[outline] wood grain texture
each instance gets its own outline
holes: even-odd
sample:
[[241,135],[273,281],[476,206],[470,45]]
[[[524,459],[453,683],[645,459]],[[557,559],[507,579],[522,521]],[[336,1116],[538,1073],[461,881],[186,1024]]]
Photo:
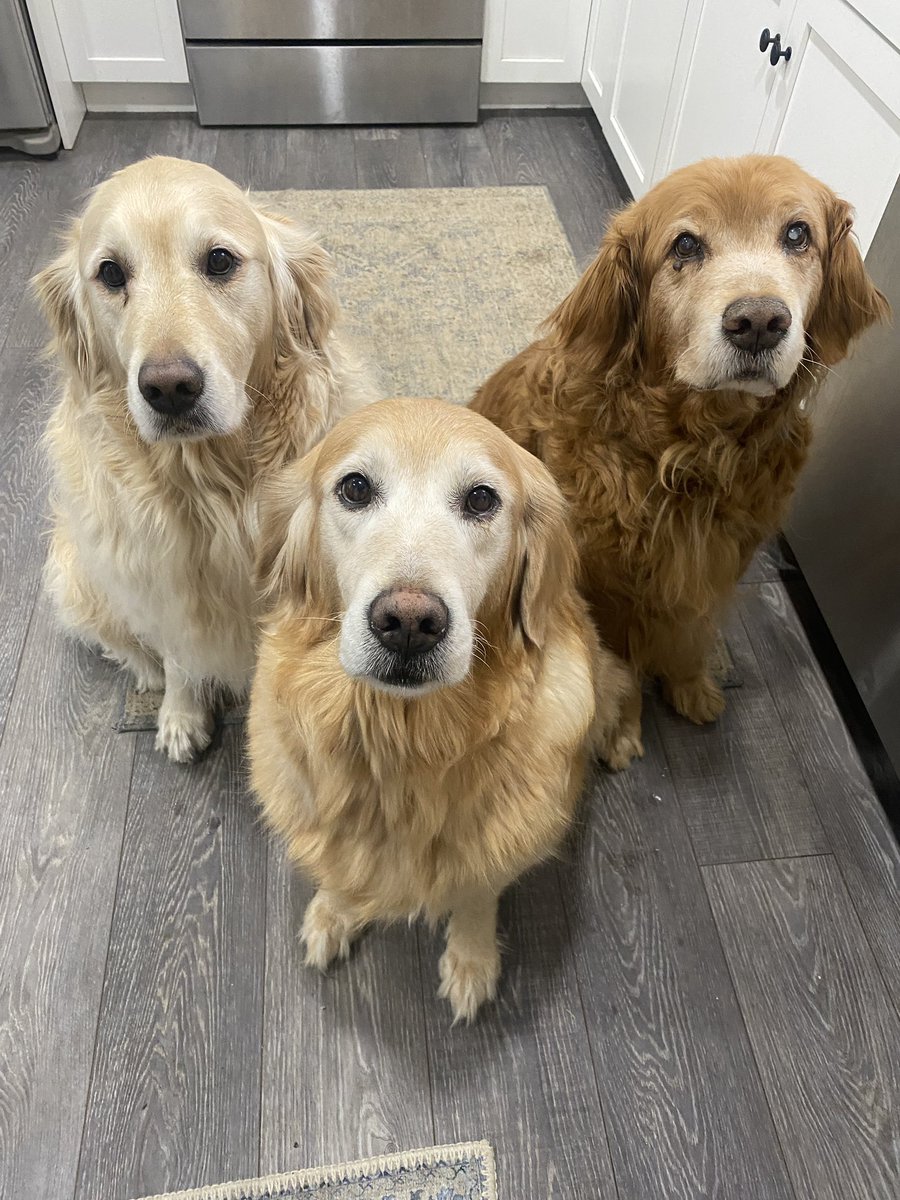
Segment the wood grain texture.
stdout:
[[620,775],[600,775],[589,794],[584,837],[567,896],[574,934],[574,953],[603,1106],[620,1200],[684,1200],[711,1195],[726,1200],[779,1200],[793,1195],[700,876],[661,752],[651,712],[647,714],[645,759]]
[[16,163],[0,162],[0,277],[4,281],[0,293],[0,349],[7,340],[12,319],[23,297],[31,264],[37,251],[42,232],[41,221],[48,204],[42,185],[42,176],[38,168],[28,163]]
[[290,181],[287,164],[287,130],[283,128],[247,127],[220,130],[212,166],[243,188],[254,190],[269,190],[294,186]]
[[429,186],[442,187],[455,187],[462,186],[464,182],[460,128],[453,127],[423,126],[419,132]]
[[449,1005],[437,997],[438,961],[443,949],[443,938],[419,929],[422,950],[429,1059],[437,1143],[486,1137],[498,1151],[498,1189],[501,1197],[539,1197],[543,1200],[569,1200],[574,1197],[611,1200],[616,1194],[577,980],[571,959],[569,930],[561,901],[558,867],[551,863],[521,880],[501,902],[502,972],[498,1002],[482,1009],[473,1025],[452,1027]]
[[45,549],[41,532],[44,527],[45,470],[38,444],[49,409],[49,396],[53,386],[45,365],[35,361],[32,351],[7,349],[0,358],[0,740],[3,732],[42,571]]
[[333,966],[326,976],[305,966],[298,930],[313,887],[273,849],[269,878],[266,956],[266,990],[260,1138],[260,1170],[277,1171],[388,1153],[434,1143],[416,931],[404,925],[369,929],[353,949],[349,961]]
[[139,734],[109,952],[76,1196],[92,1200],[115,1200],[255,1175],[257,1169],[265,932],[266,842],[242,781],[243,729],[226,727],[220,744],[195,766],[174,765],[153,749],[153,734]]
[[353,188],[357,186],[356,157],[354,134],[351,128],[292,128],[287,131],[286,154],[286,182],[283,186],[290,188],[323,189]]
[[61,637],[46,601],[40,601],[30,629],[0,755],[0,1165],[0,1196],[69,1197],[73,1195],[115,892],[134,746],[132,740],[111,734],[116,674],[111,665]]
[[714,724],[696,727],[662,703],[656,707],[657,726],[698,860],[702,863],[737,861],[820,853],[830,848],[767,683],[760,670],[738,613],[743,599],[740,595],[725,622],[726,639],[743,684],[726,692],[727,708]]
[[741,580],[742,584],[751,584],[777,581],[785,575],[793,576],[799,573],[798,567],[782,545],[779,537],[773,537],[759,546],[747,570]]
[[704,871],[710,898],[797,1195],[822,1200],[894,1200],[900,1181],[900,1020],[890,1004],[834,861],[828,857],[715,866]]
[[456,130],[459,139],[464,185],[469,187],[492,186],[499,184],[499,179],[482,126],[465,126]]
[[612,213],[622,207],[623,194],[611,172],[607,158],[585,116],[580,114],[556,113],[542,117],[548,140],[553,144],[560,166],[558,179],[551,182],[551,192],[566,229],[580,270],[585,269],[595,256]]
[[900,1012],[900,849],[874,791],[782,584],[766,584],[744,590],[741,614],[747,634],[770,685],[771,693],[806,783],[896,1009]]
[[428,187],[428,176],[418,128],[412,125],[399,128],[355,128],[354,133],[358,185],[362,188],[414,187]]

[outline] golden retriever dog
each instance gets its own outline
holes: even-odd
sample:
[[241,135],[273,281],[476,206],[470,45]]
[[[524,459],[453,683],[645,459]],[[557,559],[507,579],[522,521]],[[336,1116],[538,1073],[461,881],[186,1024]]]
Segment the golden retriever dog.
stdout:
[[715,719],[725,702],[707,664],[720,614],[759,543],[778,529],[811,438],[806,402],[855,337],[889,310],[869,279],[854,240],[849,206],[792,162],[779,156],[708,160],[675,172],[614,218],[593,264],[548,320],[544,336],[498,370],[479,390],[472,405],[546,463],[573,508],[581,582],[604,640],[639,671],[660,676],[665,694],[677,711],[698,724]]
[[67,235],[61,255],[34,280],[64,369],[64,387],[45,436],[53,473],[53,529],[45,579],[65,626],[132,671],[140,689],[164,689],[156,744],[175,761],[188,761],[210,742],[212,699],[217,685],[239,692],[248,685],[254,658],[255,631],[252,569],[256,495],[260,481],[286,461],[304,454],[338,418],[367,399],[362,380],[334,333],[337,314],[329,256],[308,232],[253,205],[236,186],[208,166],[160,156],[130,165],[99,186]]
[[260,572],[273,605],[263,632],[249,715],[251,777],[268,823],[285,839],[290,858],[311,875],[318,888],[306,912],[302,930],[309,964],[321,969],[347,953],[351,940],[369,921],[448,917],[446,950],[440,963],[441,995],[449,999],[456,1019],[472,1019],[480,1004],[494,995],[499,972],[496,920],[498,896],[515,878],[556,850],[571,824],[590,751],[596,749],[615,767],[624,766],[635,749],[618,723],[622,697],[631,682],[628,668],[602,648],[574,581],[576,557],[562,498],[547,469],[472,411],[432,400],[384,400],[346,419],[303,460],[287,468],[269,489],[261,508]]

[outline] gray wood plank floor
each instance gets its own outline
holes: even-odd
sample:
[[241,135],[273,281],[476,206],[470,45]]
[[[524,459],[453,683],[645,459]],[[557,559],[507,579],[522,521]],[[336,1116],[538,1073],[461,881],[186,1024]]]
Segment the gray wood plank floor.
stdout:
[[190,117],[89,119],[74,151],[43,163],[0,152],[0,953],[0,1194],[110,1200],[453,1139],[489,1137],[497,1150],[502,1200],[839,1197],[860,1200],[896,1194],[900,1140],[900,852],[788,597],[778,547],[765,547],[748,570],[728,631],[743,683],[717,727],[695,730],[647,696],[647,759],[623,777],[599,773],[588,788],[580,827],[564,857],[516,885],[501,907],[506,963],[499,1002],[470,1029],[454,1029],[435,994],[440,940],[425,928],[370,931],[346,965],[323,979],[304,970],[295,933],[309,890],[267,843],[244,783],[240,730],[232,728],[198,767],[177,769],[152,752],[152,737],[111,731],[118,679],[109,665],[62,639],[39,592],[45,483],[37,440],[52,396],[52,372],[35,352],[45,336],[26,284],[52,251],[54,230],[99,178],[149,152],[195,157],[258,189],[546,185],[579,263],[586,264],[624,190],[608,151],[586,114],[491,114],[476,128],[202,130]]

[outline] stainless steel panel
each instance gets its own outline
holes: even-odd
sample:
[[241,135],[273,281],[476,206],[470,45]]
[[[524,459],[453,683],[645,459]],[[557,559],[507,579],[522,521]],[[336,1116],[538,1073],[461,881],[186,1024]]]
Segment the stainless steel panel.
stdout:
[[257,40],[276,39],[296,41],[325,40],[354,41],[482,39],[484,0],[252,0],[181,0],[182,25],[186,39],[225,40]]
[[38,129],[49,125],[49,116],[45,108],[42,85],[35,59],[30,30],[17,0],[0,0],[0,127],[10,130]]
[[[900,338],[896,328],[868,330],[850,361],[838,367],[814,405],[815,432],[810,459],[801,477],[787,527],[788,539],[892,761],[900,771],[900,463]],[[900,185],[899,181],[866,258],[872,277],[891,302],[895,315],[900,315]]]
[[477,121],[481,48],[479,44],[364,45],[288,46],[268,44],[242,44],[200,45],[187,43],[187,56],[201,125],[466,123]]

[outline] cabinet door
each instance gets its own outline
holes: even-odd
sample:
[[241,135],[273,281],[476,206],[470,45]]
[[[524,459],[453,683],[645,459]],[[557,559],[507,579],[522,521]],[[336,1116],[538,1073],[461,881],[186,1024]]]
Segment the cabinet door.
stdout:
[[673,79],[672,100],[663,130],[659,154],[651,176],[654,183],[672,170],[706,157],[739,155],[753,151],[770,93],[785,65],[782,59],[773,68],[768,51],[760,52],[760,34],[767,27],[771,35],[780,34],[784,45],[795,0],[758,0],[752,5],[735,4],[733,0],[692,0],[687,12],[685,36]]
[[487,0],[482,63],[482,79],[486,82],[509,82],[538,83],[579,82],[581,75],[591,0],[554,0],[553,4],[542,0]]
[[119,0],[52,0],[72,79],[76,82],[188,82],[188,77],[177,0],[144,0],[125,4]]
[[643,194],[650,184],[665,119],[689,0],[620,0],[595,0],[582,83],[617,161],[635,198]]
[[792,55],[787,71],[778,79],[770,97],[757,140],[758,150],[788,155],[853,203],[857,211],[855,228],[864,254],[868,249],[900,173],[900,50],[861,17],[846,0],[799,0],[786,43],[791,45]]

